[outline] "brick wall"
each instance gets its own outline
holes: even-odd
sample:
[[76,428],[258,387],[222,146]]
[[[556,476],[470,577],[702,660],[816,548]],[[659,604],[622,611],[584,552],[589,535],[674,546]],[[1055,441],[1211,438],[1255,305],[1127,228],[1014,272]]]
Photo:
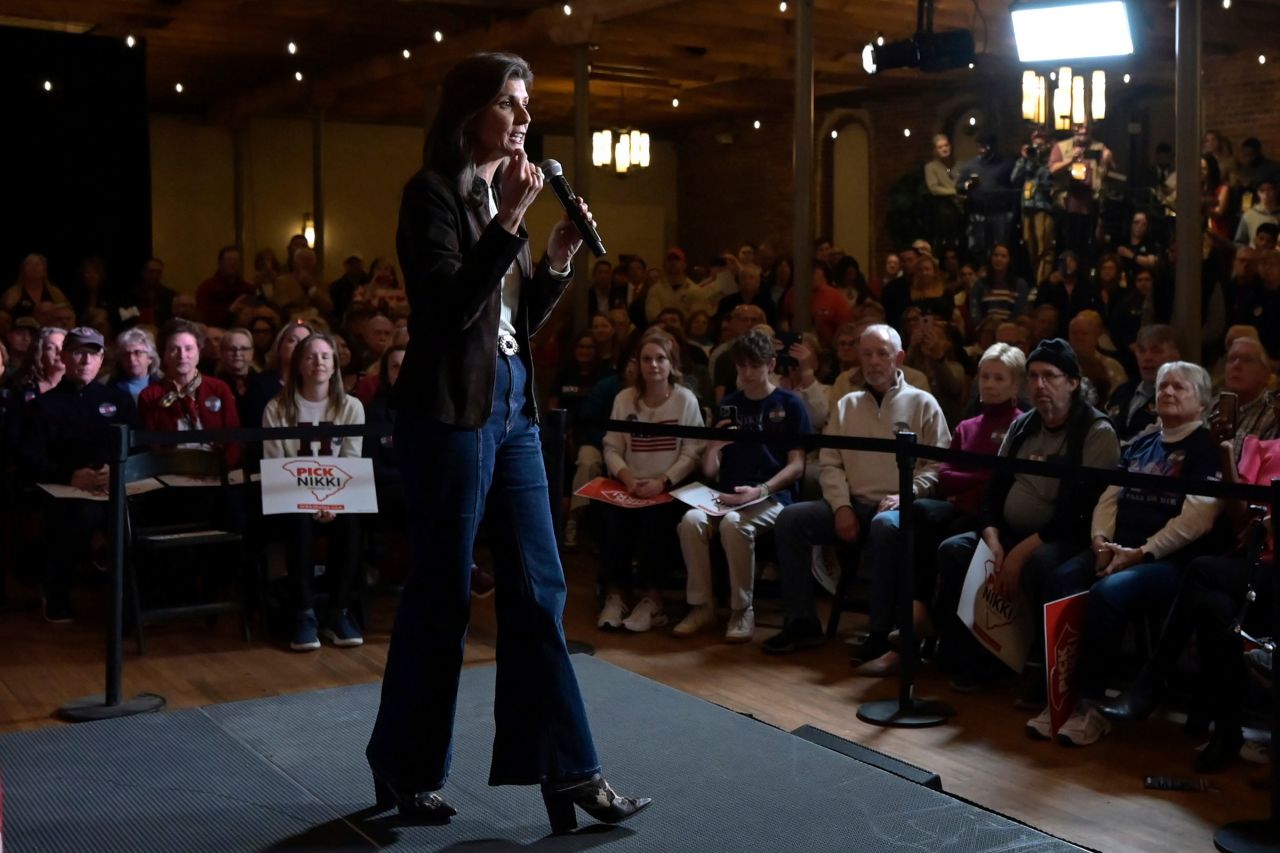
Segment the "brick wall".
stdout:
[[1264,154],[1272,161],[1280,157],[1280,111],[1277,107],[1277,92],[1280,85],[1280,57],[1270,56],[1267,64],[1257,63],[1258,51],[1241,49],[1229,55],[1207,54],[1203,57],[1202,95],[1203,127],[1217,129],[1232,142],[1237,154],[1240,141],[1251,136],[1261,140]]
[[735,251],[741,241],[768,241],[785,250],[791,243],[794,177],[792,166],[792,118],[788,115],[763,115],[761,130],[754,130],[749,119],[703,125],[685,131],[677,140],[679,201],[677,238],[692,262],[702,262],[725,249]]

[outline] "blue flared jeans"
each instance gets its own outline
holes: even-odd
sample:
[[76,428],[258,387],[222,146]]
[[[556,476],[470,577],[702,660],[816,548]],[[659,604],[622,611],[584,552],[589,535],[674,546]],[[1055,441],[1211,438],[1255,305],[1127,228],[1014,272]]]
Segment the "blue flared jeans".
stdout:
[[402,793],[440,789],[448,778],[456,700],[470,611],[470,572],[476,531],[487,510],[493,520],[497,624],[495,734],[489,785],[553,782],[587,777],[600,770],[581,694],[566,646],[562,622],[566,587],[553,529],[539,429],[525,413],[526,368],[516,356],[498,356],[491,418],[481,429],[458,429],[405,411],[399,412],[394,436],[404,483],[410,529],[410,568],[391,637],[379,711],[366,753],[372,770]]

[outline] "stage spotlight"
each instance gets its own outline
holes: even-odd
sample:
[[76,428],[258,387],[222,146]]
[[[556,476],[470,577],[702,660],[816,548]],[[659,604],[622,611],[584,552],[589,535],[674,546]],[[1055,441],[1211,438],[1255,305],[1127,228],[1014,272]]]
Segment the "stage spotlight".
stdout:
[[1126,3],[1121,0],[1045,0],[1026,2],[1018,1],[1011,5],[1011,18],[1020,62],[1027,63],[1131,55],[1134,47]]
[[966,30],[940,32],[918,32],[910,39],[881,44],[869,43],[862,49],[863,69],[871,75],[890,69],[917,67],[926,72],[939,72],[966,67],[971,67],[975,57],[975,45],[972,33]]

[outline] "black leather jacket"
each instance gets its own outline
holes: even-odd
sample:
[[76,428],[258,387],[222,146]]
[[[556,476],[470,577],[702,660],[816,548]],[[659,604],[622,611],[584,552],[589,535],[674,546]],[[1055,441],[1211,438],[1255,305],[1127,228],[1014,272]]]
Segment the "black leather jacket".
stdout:
[[[410,304],[410,341],[392,399],[398,410],[413,410],[433,420],[461,428],[478,429],[485,424],[492,410],[503,277],[515,261],[523,274],[519,310],[513,322],[527,376],[525,413],[537,421],[529,338],[545,322],[572,279],[552,276],[546,257],[534,269],[524,226],[514,236],[488,217],[487,209],[471,206],[455,188],[453,179],[423,170],[411,177],[403,191],[396,242]],[[501,170],[494,176],[494,187],[500,186]]]

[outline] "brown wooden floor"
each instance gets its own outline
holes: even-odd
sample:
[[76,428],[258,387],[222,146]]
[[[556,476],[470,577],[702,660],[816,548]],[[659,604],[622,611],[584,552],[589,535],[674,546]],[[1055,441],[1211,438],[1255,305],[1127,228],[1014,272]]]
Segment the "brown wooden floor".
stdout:
[[[590,585],[594,570],[586,558],[570,558],[571,597],[565,620],[568,637],[591,642],[604,660],[787,730],[808,723],[940,773],[945,790],[1084,846],[1102,850],[1180,851],[1212,850],[1212,830],[1224,821],[1265,816],[1268,795],[1254,786],[1262,768],[1246,763],[1213,779],[1222,791],[1203,793],[1150,792],[1141,787],[1144,775],[1189,776],[1194,746],[1171,721],[1158,721],[1120,729],[1093,748],[1073,749],[1028,740],[1022,732],[1027,714],[1012,707],[1012,691],[958,697],[928,669],[921,678],[920,694],[947,699],[959,712],[951,724],[927,730],[882,730],[861,723],[854,715],[859,701],[895,696],[895,683],[852,677],[843,642],[780,659],[763,655],[758,644],[780,621],[773,602],[761,602],[756,643],[731,647],[713,635],[679,642],[665,629],[644,635],[606,634],[595,630]],[[362,648],[344,651],[327,646],[318,653],[296,654],[279,645],[241,642],[233,619],[210,632],[200,622],[156,627],[150,631],[148,654],[139,658],[126,648],[125,693],[160,692],[173,709],[378,680],[384,664],[393,600],[375,603],[376,625]],[[102,690],[102,624],[92,612],[75,625],[53,626],[41,621],[29,589],[18,588],[10,612],[0,613],[0,732],[60,725],[49,716],[62,701]],[[471,666],[493,662],[495,627],[492,599],[476,603],[466,658]],[[625,785],[625,768],[608,765],[604,763]],[[662,750],[661,732],[651,735],[652,748]],[[595,716],[593,727],[606,728],[610,721]],[[854,630],[857,617],[848,617],[844,628]]]

